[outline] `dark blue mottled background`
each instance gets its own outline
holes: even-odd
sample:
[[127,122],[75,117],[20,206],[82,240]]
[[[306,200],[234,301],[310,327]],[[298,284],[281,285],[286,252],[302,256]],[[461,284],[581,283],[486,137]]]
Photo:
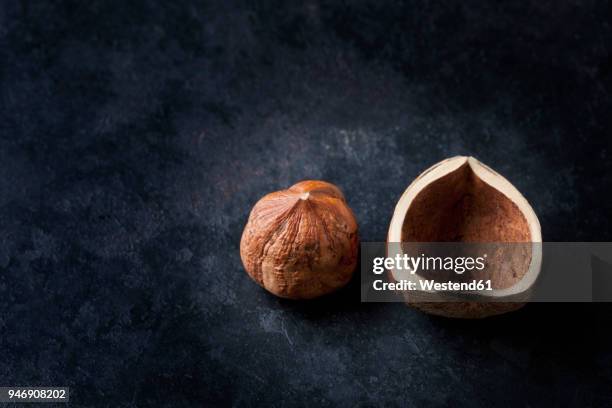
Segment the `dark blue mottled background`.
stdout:
[[363,241],[383,240],[395,202],[417,173],[439,160],[457,154],[472,154],[508,177],[536,208],[546,241],[612,241],[611,173],[612,169],[612,5],[597,1],[327,2],[308,1],[295,3],[167,1],[2,1],[0,21],[0,385],[70,385],[74,405],[85,406],[257,406],[380,405],[395,406],[612,406],[612,306],[533,304],[514,314],[483,321],[454,321],[426,316],[399,304],[360,304],[357,283],[330,297],[307,303],[278,300],[260,289],[244,273],[239,257],[239,239],[250,209],[260,196],[306,178],[323,178],[341,186],[357,216]]

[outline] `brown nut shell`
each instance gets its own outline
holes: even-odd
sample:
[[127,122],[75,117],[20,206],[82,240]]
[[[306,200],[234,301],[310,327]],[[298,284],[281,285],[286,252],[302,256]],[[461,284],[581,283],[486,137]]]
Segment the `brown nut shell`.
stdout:
[[271,193],[259,200],[252,210],[242,236],[240,247],[241,260],[249,276],[268,291],[280,297],[294,299],[310,299],[332,292],[348,283],[357,264],[358,246],[358,226],[353,213],[348,206],[342,193],[335,185],[323,181],[307,180],[297,183],[288,189]]
[[[477,243],[511,243],[505,252],[514,256],[500,258],[490,257],[487,273],[479,278],[490,279],[493,290],[481,295],[479,302],[465,301],[460,297],[451,299],[452,295],[425,291],[415,291],[405,294],[408,304],[427,313],[456,318],[481,318],[518,310],[529,298],[541,269],[541,229],[537,216],[525,198],[507,179],[472,157],[457,156],[438,163],[423,172],[406,190],[397,204],[389,229],[387,241],[387,252],[396,251],[397,243],[454,242]],[[432,278],[417,272],[415,279]],[[391,279],[396,280],[397,271],[391,271]]]

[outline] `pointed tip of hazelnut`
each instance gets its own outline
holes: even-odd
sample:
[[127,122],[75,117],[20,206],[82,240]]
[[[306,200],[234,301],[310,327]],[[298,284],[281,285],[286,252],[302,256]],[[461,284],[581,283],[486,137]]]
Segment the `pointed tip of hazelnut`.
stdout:
[[308,192],[300,194],[299,199],[302,200],[307,200],[309,197],[310,193]]

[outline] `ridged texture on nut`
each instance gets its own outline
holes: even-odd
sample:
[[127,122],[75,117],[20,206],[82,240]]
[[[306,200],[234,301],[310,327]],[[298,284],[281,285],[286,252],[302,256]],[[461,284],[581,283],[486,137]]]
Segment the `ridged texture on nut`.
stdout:
[[326,182],[309,180],[295,184],[291,188],[266,195],[253,208],[241,239],[240,250],[242,260],[247,272],[256,282],[277,296],[295,299],[309,299],[329,293],[345,285],[350,279],[357,263],[358,245],[358,227],[354,216],[347,204],[341,191],[334,185]]

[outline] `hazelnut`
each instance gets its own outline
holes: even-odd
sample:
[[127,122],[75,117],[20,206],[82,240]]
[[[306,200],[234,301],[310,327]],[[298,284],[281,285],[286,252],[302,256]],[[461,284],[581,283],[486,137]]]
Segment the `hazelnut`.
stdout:
[[268,194],[259,200],[252,210],[242,236],[240,247],[241,258],[245,268],[250,277],[267,290],[280,297],[294,299],[310,299],[332,292],[348,283],[356,266],[358,251],[358,227],[353,213],[347,204],[343,194],[335,185],[324,181],[308,180],[297,183],[288,189]]
[[[472,157],[458,156],[443,161],[426,170],[410,184],[398,202],[390,225],[387,241],[387,252],[403,250],[397,243],[453,242],[496,244],[502,254],[493,259],[489,258],[485,277],[490,280],[493,290],[481,294],[481,302],[466,302],[457,297],[448,303],[449,296],[433,292],[412,292],[406,295],[408,304],[428,313],[449,317],[468,318],[479,318],[509,312],[521,308],[529,298],[541,269],[541,228],[535,212],[520,192],[506,178]],[[397,271],[392,270],[391,278],[396,280]],[[424,277],[416,274],[417,279]]]

